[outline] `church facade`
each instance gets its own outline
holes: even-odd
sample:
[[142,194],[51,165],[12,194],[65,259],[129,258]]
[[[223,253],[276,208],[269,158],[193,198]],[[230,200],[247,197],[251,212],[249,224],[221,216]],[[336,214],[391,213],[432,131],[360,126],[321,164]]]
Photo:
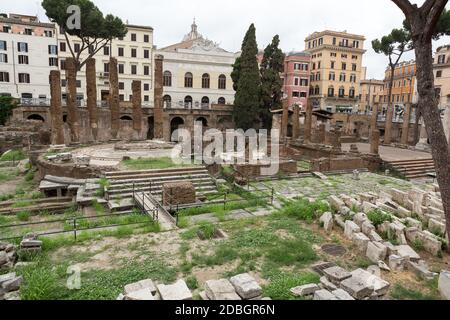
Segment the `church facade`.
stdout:
[[198,31],[195,20],[191,27],[191,31],[185,36],[181,42],[157,50],[156,53],[164,57],[163,70],[163,99],[165,108],[202,109],[211,109],[217,105],[233,105],[235,92],[233,89],[233,83],[231,77],[232,67],[238,54],[227,51],[223,49],[216,43],[203,37]]

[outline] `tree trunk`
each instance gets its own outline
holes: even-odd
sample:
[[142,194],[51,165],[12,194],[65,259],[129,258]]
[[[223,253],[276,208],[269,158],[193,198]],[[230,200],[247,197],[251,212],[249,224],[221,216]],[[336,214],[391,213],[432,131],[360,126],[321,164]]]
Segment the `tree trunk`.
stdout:
[[392,130],[394,109],[393,106],[392,92],[394,80],[395,65],[393,68],[391,65],[391,75],[389,84],[388,95],[388,102],[386,118],[385,123],[385,132],[384,143],[389,145],[392,141]]
[[[430,142],[439,185],[446,219],[446,224],[447,234],[450,239],[450,153],[435,95],[434,84],[432,46],[431,40],[427,41],[424,37],[420,37],[414,41],[417,66],[417,79],[419,98],[418,107],[423,117]],[[412,24],[412,29],[413,33],[425,29],[425,23],[421,23],[423,19],[417,18]]]

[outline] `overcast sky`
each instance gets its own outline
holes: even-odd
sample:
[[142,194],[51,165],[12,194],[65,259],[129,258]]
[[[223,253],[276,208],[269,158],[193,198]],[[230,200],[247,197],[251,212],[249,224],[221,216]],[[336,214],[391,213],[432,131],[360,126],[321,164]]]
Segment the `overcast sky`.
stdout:
[[[180,41],[184,34],[188,33],[194,17],[198,23],[199,32],[209,39],[219,43],[225,49],[231,51],[239,51],[244,34],[251,23],[256,23],[258,47],[263,49],[276,33],[280,35],[283,51],[304,50],[304,38],[313,32],[328,29],[365,35],[366,39],[365,48],[367,52],[364,57],[363,65],[368,66],[368,78],[383,78],[387,61],[385,56],[376,54],[371,48],[372,40],[390,32],[393,28],[401,26],[404,18],[402,12],[389,0],[315,0],[311,1],[297,0],[153,0],[92,0],[105,14],[111,13],[120,17],[131,24],[148,25],[154,27],[154,44],[160,48]],[[2,0],[1,11],[9,13],[37,14],[41,20],[46,20],[45,12],[40,5],[41,1],[31,0]],[[435,46],[450,43],[450,37],[445,37],[436,43]],[[406,60],[414,58],[411,52],[405,58]],[[423,0],[413,1],[418,4],[423,4]]]

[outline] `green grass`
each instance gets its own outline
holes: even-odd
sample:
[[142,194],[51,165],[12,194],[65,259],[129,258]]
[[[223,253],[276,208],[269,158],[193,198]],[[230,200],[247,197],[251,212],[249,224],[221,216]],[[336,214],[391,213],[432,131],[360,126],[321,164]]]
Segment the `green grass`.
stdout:
[[17,213],[17,215],[16,215],[18,220],[23,222],[28,221],[29,221],[31,214],[29,212],[25,211],[20,211],[22,212]]
[[32,206],[32,201],[28,200],[19,200],[17,201],[10,207],[15,208],[21,208],[25,207]]
[[269,276],[270,283],[263,287],[264,296],[270,297],[274,300],[294,300],[298,298],[293,295],[290,291],[290,289],[299,286],[312,283],[320,283],[319,275],[312,273],[289,273],[277,272]]
[[0,169],[0,183],[7,182],[13,180],[17,178],[19,174],[18,170],[10,170]]
[[18,161],[26,159],[26,155],[24,154],[22,150],[13,150],[9,152],[4,154],[0,157],[0,161]]
[[292,216],[304,221],[311,222],[316,219],[322,214],[330,210],[329,206],[323,202],[320,201],[312,202],[306,199],[299,199],[294,201],[290,201],[285,204],[281,210],[281,212],[287,215]]
[[438,293],[436,292],[430,294],[426,294],[422,292],[410,289],[407,288],[399,284],[398,284],[394,286],[394,287],[391,294],[392,298],[393,298],[397,300],[439,300],[440,298]]
[[376,228],[382,224],[387,221],[390,222],[394,221],[393,220],[392,216],[389,214],[385,213],[380,210],[377,209],[367,213],[367,216],[368,218],[373,224]]
[[160,158],[142,158],[127,160],[123,161],[122,163],[127,169],[134,170],[160,169],[172,168],[179,167],[188,166],[181,164],[175,164],[170,157],[162,157]]
[[217,232],[217,229],[215,225],[209,222],[201,222],[198,227],[197,232],[203,239],[208,240],[213,239],[215,236]]

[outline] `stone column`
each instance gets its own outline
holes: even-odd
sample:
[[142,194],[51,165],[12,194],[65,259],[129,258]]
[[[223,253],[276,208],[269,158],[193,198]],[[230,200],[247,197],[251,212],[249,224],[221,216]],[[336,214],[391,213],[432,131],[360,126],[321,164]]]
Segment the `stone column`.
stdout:
[[300,109],[299,105],[295,104],[294,106],[294,110],[292,122],[293,127],[293,134],[292,138],[293,140],[297,140],[299,138],[300,134]]
[[378,129],[377,129],[372,131],[370,139],[370,153],[378,155],[379,153],[380,132]]
[[342,150],[341,141],[341,137],[342,133],[340,129],[336,128],[334,131],[332,138],[332,147],[333,151],[341,152]]
[[94,58],[89,58],[86,63],[86,81],[87,103],[87,108],[89,117],[89,121],[92,134],[94,141],[97,141],[98,129],[97,101],[96,66],[96,62]]
[[117,139],[120,126],[120,112],[119,97],[118,74],[118,64],[116,58],[110,57],[109,68],[110,92],[109,97],[109,101],[111,116],[111,134],[113,140]]
[[319,126],[318,135],[318,143],[323,144],[325,143],[326,135],[326,125],[323,123],[322,122]]
[[287,103],[283,103],[282,123],[281,131],[281,135],[282,139],[286,139],[287,137],[288,131],[289,113],[289,108]]
[[138,134],[139,139],[141,139],[142,125],[143,114],[142,111],[142,104],[141,81],[134,80],[132,83],[132,95],[133,117],[133,128]]
[[154,135],[155,139],[164,139],[164,131],[163,129],[164,125],[163,96],[163,65],[164,57],[161,55],[155,55],[155,63],[154,86],[154,131],[155,129]]
[[401,143],[405,145],[408,145],[409,139],[409,129],[410,125],[411,109],[411,104],[406,104],[405,107],[405,111],[403,119],[402,134],[401,139]]
[[75,143],[79,142],[79,126],[80,128],[78,110],[76,96],[76,86],[77,66],[74,58],[67,58],[66,62],[67,94],[67,104],[68,114],[67,121],[69,126],[70,132],[71,142]]
[[307,103],[305,119],[304,130],[304,136],[305,134],[304,140],[306,143],[311,142],[311,138],[312,120],[312,105],[309,103]]
[[378,118],[378,110],[379,106],[378,104],[374,104],[372,114],[370,120],[370,134],[369,134],[371,137],[373,129],[374,130],[377,130]]
[[51,102],[50,109],[52,128],[52,143],[58,145],[62,145],[65,143],[64,138],[64,134],[62,117],[61,100],[61,80],[60,71],[52,70],[50,73],[50,80]]
[[392,141],[392,131],[394,110],[394,106],[393,104],[389,106],[388,107],[385,125],[385,132],[384,143],[386,144],[390,144]]

